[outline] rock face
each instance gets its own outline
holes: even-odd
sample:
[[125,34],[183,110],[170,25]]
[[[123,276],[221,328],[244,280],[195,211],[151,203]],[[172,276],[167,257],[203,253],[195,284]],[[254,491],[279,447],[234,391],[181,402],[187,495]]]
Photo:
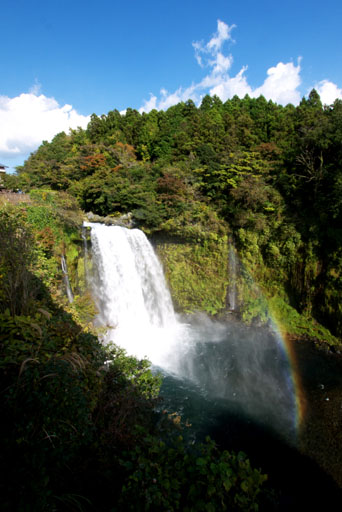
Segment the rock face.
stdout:
[[86,216],[89,222],[95,222],[103,223],[107,225],[115,225],[128,228],[132,228],[136,226],[133,218],[133,214],[131,212],[122,215],[118,217],[114,217],[108,216],[104,217],[91,213],[93,212],[87,212]]

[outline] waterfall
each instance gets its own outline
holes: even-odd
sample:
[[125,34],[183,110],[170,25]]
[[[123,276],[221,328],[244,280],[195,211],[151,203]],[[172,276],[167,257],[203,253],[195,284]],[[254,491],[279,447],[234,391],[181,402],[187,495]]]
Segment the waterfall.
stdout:
[[[295,406],[286,355],[271,332],[266,328],[260,332],[234,322],[221,323],[210,319],[205,314],[199,314],[187,319],[187,323],[178,322],[164,277],[162,268],[152,247],[142,231],[135,229],[91,223],[85,223],[91,230],[92,270],[89,275],[94,298],[99,312],[96,322],[107,329],[102,339],[103,343],[113,342],[126,349],[127,353],[141,359],[147,357],[153,365],[161,370],[165,378],[177,383],[179,394],[183,393],[184,400],[180,408],[186,407],[187,391],[189,382],[210,406],[216,403],[235,411],[240,410],[251,417],[271,425],[279,431],[292,432],[292,428]],[[229,293],[230,309],[236,308],[236,277],[238,265],[234,249],[231,245],[229,262],[231,279]]]
[[154,364],[166,366],[167,352],[176,338],[175,334],[180,327],[176,319],[170,294],[165,281],[162,267],[151,245],[142,231],[116,226],[109,226],[93,223],[84,223],[91,228],[91,239],[94,269],[93,274],[93,292],[99,312],[98,319],[99,324],[107,327],[107,332],[103,342],[113,341],[126,349],[130,353],[139,357],[148,357]]
[[230,241],[229,248],[228,264],[229,272],[228,300],[229,308],[231,311],[235,311],[236,307],[236,297],[237,293],[236,289],[237,289],[236,283],[237,277],[237,260],[234,246]]
[[64,280],[64,281],[66,288],[67,296],[70,303],[74,302],[74,298],[70,284],[67,266],[64,254],[62,254],[61,260],[61,264]]

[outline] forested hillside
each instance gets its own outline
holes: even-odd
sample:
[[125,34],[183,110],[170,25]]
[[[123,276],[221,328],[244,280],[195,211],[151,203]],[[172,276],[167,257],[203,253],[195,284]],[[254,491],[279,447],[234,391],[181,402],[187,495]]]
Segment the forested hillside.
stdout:
[[[223,103],[219,98],[206,96],[198,108],[191,100],[172,107],[166,111],[143,113],[129,109],[122,115],[116,110],[100,117],[93,115],[87,129],[58,134],[51,143],[44,142],[18,170],[18,186],[27,191],[33,188],[48,188],[68,192],[76,197],[82,209],[104,216],[132,212],[135,223],[150,234],[163,234],[207,247],[210,254],[229,237],[239,254],[242,279],[239,285],[240,314],[247,320],[272,314],[283,319],[289,332],[330,337],[311,322],[317,320],[339,338],[342,334],[342,307],[340,303],[342,258],[342,100],[336,100],[332,106],[322,106],[318,93],[314,90],[296,107],[289,105],[283,107],[261,97],[256,99],[235,97]],[[225,304],[218,301],[217,305],[210,304],[206,309],[215,312]],[[252,280],[255,286],[246,292],[246,283]],[[309,320],[309,325],[299,319],[298,313]]]

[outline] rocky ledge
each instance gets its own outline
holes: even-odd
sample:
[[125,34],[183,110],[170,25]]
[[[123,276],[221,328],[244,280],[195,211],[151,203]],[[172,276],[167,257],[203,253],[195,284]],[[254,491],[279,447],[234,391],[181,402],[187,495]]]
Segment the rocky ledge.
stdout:
[[114,225],[129,228],[135,227],[135,223],[133,218],[133,214],[131,212],[116,217],[110,216],[103,217],[98,215],[91,212],[86,213],[86,217],[89,222],[100,223],[107,225]]

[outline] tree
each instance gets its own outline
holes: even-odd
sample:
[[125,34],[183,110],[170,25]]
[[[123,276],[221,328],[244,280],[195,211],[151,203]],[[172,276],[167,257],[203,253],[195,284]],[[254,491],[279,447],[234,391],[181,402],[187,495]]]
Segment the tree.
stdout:
[[325,135],[327,130],[328,120],[326,114],[323,109],[319,94],[313,89],[310,93],[308,99],[303,98],[297,110],[297,140],[298,152],[296,158],[296,175],[300,181],[304,182],[307,189],[311,190],[312,195],[311,200],[316,200],[318,195],[319,189],[326,170],[325,165],[325,151],[328,145],[328,141]]

